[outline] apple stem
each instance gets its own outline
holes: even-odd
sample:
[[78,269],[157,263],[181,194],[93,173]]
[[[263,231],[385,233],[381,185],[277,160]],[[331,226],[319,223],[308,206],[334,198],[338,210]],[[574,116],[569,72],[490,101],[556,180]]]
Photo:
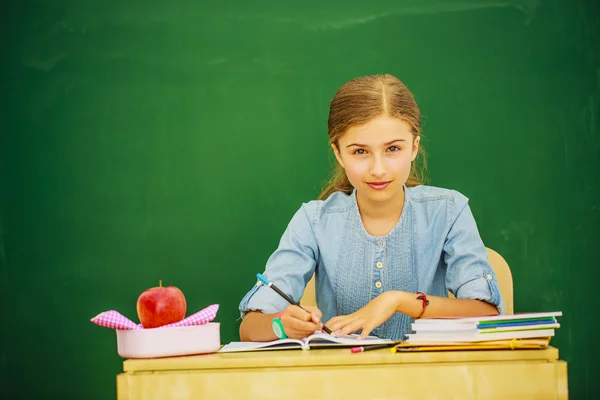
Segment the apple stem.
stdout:
[[159,280],[159,286],[162,287],[162,280]]

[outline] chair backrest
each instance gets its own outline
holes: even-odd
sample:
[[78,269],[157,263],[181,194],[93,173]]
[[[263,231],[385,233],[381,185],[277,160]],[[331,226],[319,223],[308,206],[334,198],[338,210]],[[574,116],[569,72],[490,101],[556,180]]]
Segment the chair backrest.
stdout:
[[[505,259],[498,253],[490,248],[486,248],[488,255],[488,259],[497,277],[500,292],[504,300],[505,310],[506,314],[514,314],[513,293],[513,283],[511,271]],[[299,303],[303,306],[316,306],[315,279],[314,274],[306,287],[302,298]]]
[[500,291],[504,301],[505,311],[506,314],[514,314],[514,305],[513,282],[512,273],[505,259],[498,253],[490,248],[486,248],[488,255],[488,259],[496,275]]

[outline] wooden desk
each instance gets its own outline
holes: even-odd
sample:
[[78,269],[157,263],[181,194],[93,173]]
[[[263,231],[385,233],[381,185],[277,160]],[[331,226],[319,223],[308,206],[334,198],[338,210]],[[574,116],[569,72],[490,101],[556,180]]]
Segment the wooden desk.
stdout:
[[391,354],[389,348],[351,355],[350,349],[293,350],[214,354],[185,357],[142,360],[125,360],[123,373],[117,376],[117,400],[225,399],[328,399],[457,399],[568,399],[566,362],[558,360],[558,349],[550,347],[544,350],[511,350],[410,353]]

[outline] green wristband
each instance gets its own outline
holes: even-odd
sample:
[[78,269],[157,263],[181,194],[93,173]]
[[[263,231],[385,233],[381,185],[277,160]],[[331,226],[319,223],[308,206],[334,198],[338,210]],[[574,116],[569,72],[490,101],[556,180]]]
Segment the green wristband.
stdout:
[[279,339],[284,339],[288,337],[285,333],[282,321],[278,318],[274,318],[272,321],[272,327],[275,334]]

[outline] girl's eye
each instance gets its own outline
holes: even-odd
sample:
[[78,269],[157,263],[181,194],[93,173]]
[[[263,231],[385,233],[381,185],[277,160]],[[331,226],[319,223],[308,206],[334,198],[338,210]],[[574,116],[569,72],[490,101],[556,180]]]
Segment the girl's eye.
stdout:
[[353,154],[358,154],[360,155],[365,154],[365,150],[363,149],[358,149],[354,151]]
[[392,152],[395,152],[400,151],[400,148],[396,146],[390,146],[388,150]]

